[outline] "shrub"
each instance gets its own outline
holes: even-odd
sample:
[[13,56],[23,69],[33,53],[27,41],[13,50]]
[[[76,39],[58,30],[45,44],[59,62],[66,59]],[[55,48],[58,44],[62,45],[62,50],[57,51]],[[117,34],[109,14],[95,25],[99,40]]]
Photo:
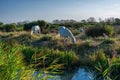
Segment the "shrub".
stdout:
[[7,24],[3,26],[3,30],[7,32],[15,31],[16,29],[16,25],[14,24]]
[[102,29],[104,29],[106,34],[110,36],[112,36],[114,33],[114,28],[111,26],[106,26]]
[[103,36],[103,32],[104,33],[109,36],[112,36],[114,32],[114,31],[113,27],[109,26],[104,26],[106,27],[94,27],[88,28],[85,32],[87,36],[95,37],[102,36]]
[[109,38],[106,39],[102,42],[106,44],[111,44],[115,43],[115,39]]
[[85,32],[87,36],[96,37],[104,35],[102,34],[105,33],[105,32],[102,27],[90,27],[92,28],[88,28]]
[[24,30],[31,30],[32,26],[39,25],[41,29],[41,32],[44,33],[48,33],[49,31],[50,26],[49,23],[45,22],[47,21],[41,20],[37,20],[39,21],[33,21],[29,23],[25,24],[24,25]]

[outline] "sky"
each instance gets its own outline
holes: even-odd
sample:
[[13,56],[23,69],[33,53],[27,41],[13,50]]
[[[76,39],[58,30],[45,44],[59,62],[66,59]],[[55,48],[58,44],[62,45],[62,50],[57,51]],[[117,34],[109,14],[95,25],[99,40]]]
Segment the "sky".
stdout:
[[120,0],[0,0],[0,22],[7,23],[14,23],[23,21],[27,20],[32,21],[40,20],[44,20],[48,22],[51,22],[56,19],[61,20],[61,19],[65,20],[69,19],[73,19],[77,21],[79,21],[85,19],[85,20],[89,18],[90,17],[94,17],[95,19],[102,18],[102,19],[111,17],[120,18]]

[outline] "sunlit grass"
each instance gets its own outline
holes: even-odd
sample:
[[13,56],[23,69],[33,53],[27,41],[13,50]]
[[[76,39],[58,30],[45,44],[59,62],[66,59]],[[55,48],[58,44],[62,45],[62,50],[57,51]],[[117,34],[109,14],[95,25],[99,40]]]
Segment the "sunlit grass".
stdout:
[[[5,45],[1,42],[0,43],[0,47],[1,45],[0,50],[0,59],[1,57],[0,64],[0,80],[18,80],[23,79],[24,80],[25,77],[29,75],[31,78],[31,74],[28,74],[33,72],[33,70],[30,70],[30,71],[27,69],[26,68],[24,65],[23,59],[23,55],[19,52],[20,47],[14,47],[8,48],[7,46],[3,46]],[[6,50],[8,51],[5,51]]]
[[42,48],[38,51],[40,52],[38,52],[32,56],[33,62],[34,65],[35,63],[35,66],[39,66],[40,68],[40,66],[44,68],[46,68],[50,66],[51,68],[51,64],[53,67],[53,65],[56,66],[57,69],[57,65],[60,66],[60,65],[62,66],[58,68],[67,69],[69,67],[70,68],[73,66],[71,65],[76,65],[78,61],[79,58],[77,56],[74,52],[65,52],[57,50],[51,50],[47,48]]

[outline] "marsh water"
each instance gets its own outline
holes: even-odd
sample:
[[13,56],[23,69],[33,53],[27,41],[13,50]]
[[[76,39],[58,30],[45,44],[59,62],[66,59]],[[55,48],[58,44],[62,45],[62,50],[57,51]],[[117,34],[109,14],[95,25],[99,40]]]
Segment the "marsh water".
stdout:
[[[40,80],[40,78],[44,78],[43,77],[48,80],[93,80],[94,78],[93,73],[84,68],[81,68],[77,69],[73,71],[68,71],[61,75],[53,75],[43,74],[39,76],[41,77],[37,77],[36,80]],[[38,72],[36,72],[35,71],[34,76],[38,74]]]
[[84,68],[79,68],[79,69],[72,71],[66,72],[64,75],[60,76],[60,80],[93,80],[93,78],[92,73],[88,71]]

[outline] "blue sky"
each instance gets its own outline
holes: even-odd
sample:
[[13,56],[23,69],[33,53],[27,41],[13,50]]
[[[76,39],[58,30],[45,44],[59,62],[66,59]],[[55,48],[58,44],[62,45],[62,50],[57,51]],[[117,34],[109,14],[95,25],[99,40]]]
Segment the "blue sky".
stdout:
[[100,18],[104,19],[105,18],[112,17],[116,17],[120,18],[120,0],[0,0],[0,21],[6,23],[10,23],[22,21],[27,20],[31,21],[38,20],[44,20],[50,22],[51,22],[56,19],[60,19],[58,20],[65,19],[63,20],[69,19],[73,19],[79,21],[83,19],[88,19],[90,17],[95,17],[96,19]]

